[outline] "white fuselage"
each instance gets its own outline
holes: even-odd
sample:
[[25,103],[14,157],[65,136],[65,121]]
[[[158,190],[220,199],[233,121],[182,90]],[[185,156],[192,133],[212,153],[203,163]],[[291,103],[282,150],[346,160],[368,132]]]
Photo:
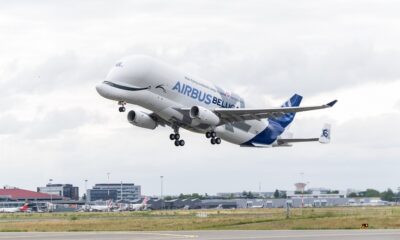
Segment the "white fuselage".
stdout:
[[19,207],[14,207],[12,208],[0,208],[0,213],[14,213],[19,212],[21,211]]
[[117,101],[121,101],[132,104],[138,105],[155,113],[172,126],[177,124],[181,127],[194,132],[204,133],[208,131],[213,130],[217,133],[220,138],[235,144],[242,144],[250,140],[266,128],[268,124],[268,120],[255,120],[241,121],[236,123],[221,125],[212,129],[184,114],[180,109],[189,109],[194,106],[200,106],[212,110],[218,108],[245,108],[245,101],[239,96],[216,86],[206,81],[182,72],[168,65],[149,57],[143,56],[133,56],[120,60],[111,70],[107,76],[105,81],[96,86],[98,93],[105,98]]
[[108,211],[110,210],[110,206],[106,205],[92,205],[89,210],[92,211]]

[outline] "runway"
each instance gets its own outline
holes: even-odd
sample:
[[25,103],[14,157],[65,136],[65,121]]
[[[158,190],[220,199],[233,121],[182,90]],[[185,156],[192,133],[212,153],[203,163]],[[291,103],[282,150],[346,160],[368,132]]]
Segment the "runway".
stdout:
[[219,231],[188,231],[144,232],[67,232],[39,233],[35,232],[27,233],[0,233],[0,239],[44,239],[67,240],[93,239],[138,240],[183,240],[187,239],[206,240],[235,240],[254,239],[258,240],[269,239],[291,240],[295,239],[308,240],[324,239],[329,240],[373,240],[377,239],[382,240],[396,240],[400,239],[400,230],[278,230],[266,231],[262,230],[258,231],[221,230]]

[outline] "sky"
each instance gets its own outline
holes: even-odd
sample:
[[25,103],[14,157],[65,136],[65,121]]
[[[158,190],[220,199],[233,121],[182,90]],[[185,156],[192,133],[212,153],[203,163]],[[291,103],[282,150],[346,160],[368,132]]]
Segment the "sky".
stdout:
[[[294,183],[300,181],[308,182],[309,187],[324,187],[341,190],[374,188],[380,190],[399,188],[400,134],[400,18],[398,1],[341,1],[291,1],[287,0],[265,1],[179,1],[105,1],[98,0],[76,1],[6,1],[0,0],[0,184],[33,190],[53,179],[53,183],[71,183],[84,189],[84,180],[88,179],[88,188],[96,183],[107,182],[107,173],[110,172],[110,182],[133,182],[142,186],[142,193],[146,195],[160,194],[160,176],[164,176],[164,194],[233,192],[248,191],[272,191],[279,189],[294,190]],[[181,134],[186,141],[185,147],[176,148],[169,139],[170,129],[161,127],[153,131],[132,126],[126,121],[126,115],[118,112],[116,103],[103,98],[96,93],[95,85],[103,80],[109,70],[120,58],[136,54],[144,54],[157,58],[186,72],[205,79],[238,93],[255,107],[277,107],[294,93],[304,95],[303,105],[319,105],[338,98],[338,103],[331,109],[297,114],[290,130],[297,137],[317,137],[324,123],[332,123],[332,142],[328,145],[313,143],[300,143],[291,148],[256,149],[239,147],[226,142],[213,147],[204,136],[183,130]],[[128,110],[138,106],[128,105]]]

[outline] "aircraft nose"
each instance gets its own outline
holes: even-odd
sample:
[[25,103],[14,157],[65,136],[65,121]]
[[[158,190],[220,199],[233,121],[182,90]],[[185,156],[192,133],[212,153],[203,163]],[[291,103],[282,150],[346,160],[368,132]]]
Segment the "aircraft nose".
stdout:
[[103,95],[104,91],[104,84],[102,83],[100,83],[96,85],[96,91],[101,95]]

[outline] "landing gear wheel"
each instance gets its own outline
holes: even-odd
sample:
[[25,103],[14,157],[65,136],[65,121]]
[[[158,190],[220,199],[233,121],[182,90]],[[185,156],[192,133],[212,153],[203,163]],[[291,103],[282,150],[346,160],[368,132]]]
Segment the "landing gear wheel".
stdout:
[[185,145],[185,141],[183,140],[179,140],[179,144],[180,146],[184,146]]
[[210,132],[206,132],[206,138],[211,138],[211,133]]
[[216,133],[214,132],[212,132],[210,133],[212,138],[215,138],[216,137]]
[[214,138],[211,138],[210,142],[212,142],[210,143],[214,145],[216,142]]
[[126,102],[122,101],[118,101],[118,105],[120,105],[119,110],[119,112],[125,112],[125,110],[126,110],[124,106],[126,105]]
[[178,133],[174,134],[174,138],[175,140],[179,140],[180,139],[180,135],[181,134]]
[[170,140],[175,140],[175,134],[170,134],[169,136]]
[[176,145],[174,146],[180,146],[180,141],[176,140],[175,140],[174,144]]
[[215,138],[215,143],[217,144],[221,144],[221,139],[219,138]]

